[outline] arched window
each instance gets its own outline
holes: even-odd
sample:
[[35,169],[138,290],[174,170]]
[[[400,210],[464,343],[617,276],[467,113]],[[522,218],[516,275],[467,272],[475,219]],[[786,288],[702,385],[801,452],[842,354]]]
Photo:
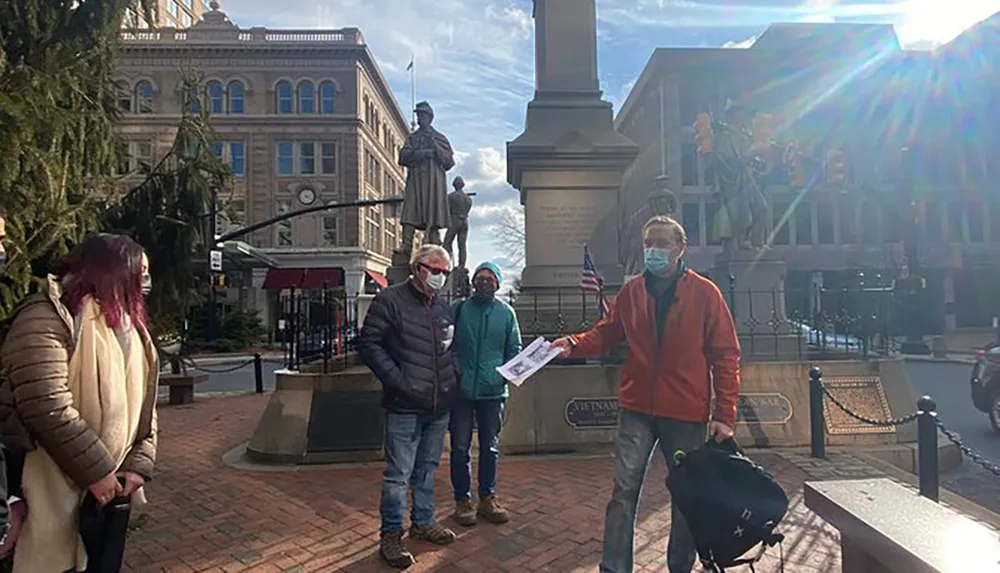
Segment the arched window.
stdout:
[[211,114],[223,114],[225,111],[225,103],[224,90],[222,85],[219,81],[212,80],[207,83],[206,88],[210,104],[209,109]]
[[149,114],[153,113],[153,103],[154,91],[151,82],[143,80],[136,84],[136,111],[141,114]]
[[118,109],[125,113],[132,113],[133,96],[127,82],[123,81],[117,81],[114,86]]
[[325,114],[335,114],[335,83],[327,81],[320,84],[320,113]]
[[244,114],[244,94],[245,90],[242,81],[234,80],[229,83],[227,87],[228,105],[229,113],[234,114]]
[[305,80],[298,84],[298,112],[301,114],[311,114],[315,113],[315,86],[311,81]]
[[276,112],[279,114],[291,114],[294,112],[293,99],[293,90],[291,84],[286,81],[280,81],[276,87]]

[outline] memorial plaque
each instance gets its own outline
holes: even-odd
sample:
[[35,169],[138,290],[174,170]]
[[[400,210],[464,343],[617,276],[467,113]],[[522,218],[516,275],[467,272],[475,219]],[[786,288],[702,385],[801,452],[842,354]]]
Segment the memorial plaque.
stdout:
[[[858,376],[856,377],[838,377],[824,378],[825,387],[840,403],[859,415],[878,420],[893,418],[881,379],[877,376]],[[842,435],[847,434],[889,434],[897,432],[895,427],[874,426],[860,421],[849,415],[830,400],[829,396],[824,396],[824,416],[828,434]]]
[[581,259],[584,245],[590,238],[601,219],[615,207],[616,195],[602,192],[539,190],[530,193],[525,211],[526,241],[526,259],[530,265],[543,265],[560,266]]
[[737,423],[764,425],[776,425],[788,423],[793,414],[793,408],[789,398],[779,393],[749,393],[751,394],[740,394],[737,406]]
[[566,404],[564,411],[566,423],[574,429],[616,429],[618,416],[618,397],[595,397],[593,398],[571,398]]

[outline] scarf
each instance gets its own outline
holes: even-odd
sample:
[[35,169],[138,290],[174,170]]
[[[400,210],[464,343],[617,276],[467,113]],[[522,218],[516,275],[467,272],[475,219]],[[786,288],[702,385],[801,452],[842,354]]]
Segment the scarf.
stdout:
[[[125,326],[117,331],[109,328],[96,300],[87,296],[77,319],[77,334],[75,348],[69,362],[68,387],[81,418],[96,432],[119,468],[135,440],[145,396],[145,384],[148,372],[141,339],[135,328]],[[15,550],[14,573],[60,572],[71,570],[84,571],[87,564],[87,556],[78,532],[78,512],[87,490],[82,490],[65,475],[46,452],[40,447],[26,455],[23,476],[23,489],[29,512]],[[133,499],[136,504],[146,503],[141,488]]]

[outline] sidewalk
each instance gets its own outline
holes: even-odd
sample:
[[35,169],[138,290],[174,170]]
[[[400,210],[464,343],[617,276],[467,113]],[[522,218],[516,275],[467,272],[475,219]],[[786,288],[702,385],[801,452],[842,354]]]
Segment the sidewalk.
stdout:
[[[161,407],[157,478],[148,487],[149,506],[143,509],[145,523],[130,536],[126,571],[212,572],[253,571],[349,571],[353,573],[392,571],[377,559],[381,465],[343,468],[301,468],[297,471],[241,471],[222,464],[221,455],[248,438],[268,396],[242,396],[198,400],[193,406]],[[609,496],[611,459],[604,457],[507,458],[501,463],[501,496],[513,515],[510,523],[500,527],[483,524],[467,530],[452,523],[449,480],[445,463],[437,474],[439,517],[461,536],[453,546],[440,548],[421,543],[409,544],[419,562],[407,571],[552,572],[595,571],[600,557],[604,507]],[[792,497],[792,507],[784,527],[786,571],[799,573],[840,572],[839,536],[803,506],[801,492],[806,473],[785,456],[769,452],[753,455],[776,476]],[[664,551],[669,525],[669,502],[662,459],[658,456],[646,480],[636,537],[636,571],[666,571]],[[757,572],[778,572],[778,548],[769,551]]]

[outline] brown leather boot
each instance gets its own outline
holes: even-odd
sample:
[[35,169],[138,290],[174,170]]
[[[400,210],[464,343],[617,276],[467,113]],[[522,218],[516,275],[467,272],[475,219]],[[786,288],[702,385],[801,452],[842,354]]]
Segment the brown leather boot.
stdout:
[[466,500],[457,501],[454,516],[456,522],[463,526],[474,526],[477,521],[477,508],[474,502],[470,499]]
[[495,495],[486,497],[480,500],[477,512],[478,516],[493,524],[502,524],[509,522],[509,515],[507,510],[500,505]]
[[455,533],[451,530],[437,524],[423,527],[417,526],[412,526],[409,533],[410,539],[424,540],[439,545],[448,545],[454,542],[457,538]]
[[406,569],[415,563],[415,559],[411,553],[406,549],[402,539],[402,532],[393,532],[389,533],[383,533],[381,537],[379,551],[383,559],[391,566],[398,569]]

